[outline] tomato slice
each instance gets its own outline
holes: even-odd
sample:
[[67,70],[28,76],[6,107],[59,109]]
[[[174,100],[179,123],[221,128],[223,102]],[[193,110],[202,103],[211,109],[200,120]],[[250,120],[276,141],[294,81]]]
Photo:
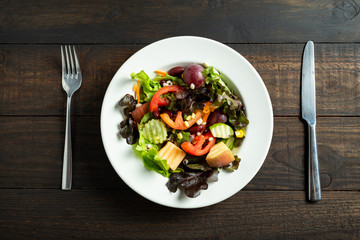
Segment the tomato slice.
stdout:
[[[204,155],[210,151],[211,147],[215,144],[216,140],[216,138],[210,133],[212,132],[209,132],[204,135],[200,135],[195,137],[193,143],[189,142],[185,142],[181,144],[181,147],[185,152],[194,156],[200,156]],[[209,140],[205,147],[203,145],[206,140]]]
[[157,112],[159,107],[168,105],[169,103],[167,100],[162,98],[161,95],[172,92],[186,91],[184,90],[186,89],[182,87],[177,85],[173,85],[169,86],[166,86],[161,88],[154,94],[150,103],[150,111],[153,112]]
[[164,113],[160,114],[161,119],[170,127],[177,130],[185,130],[189,128],[196,123],[196,121],[200,119],[202,115],[202,111],[200,110],[199,110],[195,113],[195,117],[187,121],[187,124],[183,121],[182,112],[180,111],[179,110],[175,119],[175,122],[171,119],[167,113]]
[[131,114],[136,122],[139,123],[140,123],[140,122],[143,117],[149,110],[149,103],[144,103],[146,104],[143,104],[139,107],[138,107],[134,110],[131,112]]

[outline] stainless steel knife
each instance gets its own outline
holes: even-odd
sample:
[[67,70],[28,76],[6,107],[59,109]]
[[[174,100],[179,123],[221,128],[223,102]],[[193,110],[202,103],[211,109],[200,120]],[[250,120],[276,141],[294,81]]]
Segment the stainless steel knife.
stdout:
[[316,102],[315,79],[315,72],[314,49],[314,44],[312,41],[308,41],[305,47],[303,58],[302,71],[301,101],[302,107],[302,118],[307,122],[308,126],[309,147],[308,150],[309,153],[308,158],[308,200],[313,201],[317,201],[321,200],[321,190],[319,172],[318,156],[317,152],[316,129]]

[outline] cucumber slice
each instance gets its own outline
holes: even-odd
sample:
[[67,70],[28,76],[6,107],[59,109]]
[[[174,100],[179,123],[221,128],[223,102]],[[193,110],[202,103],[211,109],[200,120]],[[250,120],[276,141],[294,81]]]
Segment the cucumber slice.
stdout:
[[234,146],[234,143],[235,139],[232,135],[230,138],[222,140],[225,144],[230,150],[233,150]]
[[166,140],[167,136],[167,132],[166,127],[163,121],[156,119],[155,119],[148,121],[144,126],[143,131],[144,137],[152,143],[157,144],[163,143]]
[[223,123],[217,123],[211,126],[210,125],[210,130],[213,136],[217,138],[229,138],[234,135],[234,130],[229,126]]

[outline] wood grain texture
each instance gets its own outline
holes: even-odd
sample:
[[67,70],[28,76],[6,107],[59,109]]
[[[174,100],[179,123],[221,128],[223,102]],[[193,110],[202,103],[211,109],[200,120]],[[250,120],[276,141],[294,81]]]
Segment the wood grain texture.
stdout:
[[168,1],[155,0],[147,1],[121,1],[111,0],[87,2],[77,0],[55,1],[34,0],[24,1],[10,1],[2,0],[0,12],[0,43],[141,43],[149,43],[164,38],[176,35],[194,35],[207,37],[228,43],[271,42],[305,42],[310,39],[317,42],[358,42],[360,37],[359,0],[298,1],[294,0],[268,1],[255,0],[247,1],[226,0]]
[[[359,73],[360,65],[360,45],[356,44],[315,44],[315,62],[316,94],[317,116],[331,116],[335,115],[350,116],[359,116],[360,110],[359,106],[360,98],[360,77]],[[300,115],[300,108],[302,55],[304,47],[303,44],[251,44],[247,45],[230,45],[250,61],[250,63],[254,66],[261,76],[269,92],[272,102],[275,115]]]
[[[359,190],[360,177],[358,175],[360,168],[359,164],[360,154],[360,150],[357,146],[360,141],[359,135],[360,131],[360,118],[350,118],[324,117],[317,119],[317,137],[321,184],[322,190],[336,190],[340,185],[342,190]],[[307,130],[307,126],[298,118],[280,118],[275,118],[274,131],[272,143],[269,153],[265,162],[258,174],[247,187],[250,189],[276,189],[291,190],[300,189],[305,190],[307,175],[307,153],[308,153],[306,136]]]
[[[66,95],[61,86],[61,76],[60,47],[56,45],[0,45],[0,106],[0,115],[61,115],[65,114]],[[360,63],[360,44],[315,44],[316,68],[317,116],[360,116],[360,79],[359,75]],[[261,76],[270,94],[275,116],[300,116],[300,106],[301,60],[304,44],[233,44],[229,46],[240,53],[252,63]],[[85,45],[77,46],[83,75],[83,82],[81,88],[74,95],[72,106],[72,113],[76,115],[99,115],[103,98],[107,87],[113,76],[121,65],[133,54],[145,45],[134,45]]]
[[[2,132],[0,151],[0,170],[1,188],[60,188],[61,184],[63,154],[65,133],[65,118],[61,117],[1,117],[0,121]],[[117,188],[125,186],[115,172],[107,158],[101,140],[99,119],[94,117],[84,117],[84,118],[72,117],[72,124],[73,170],[73,187],[77,188],[98,187],[103,188],[115,187]]]
[[[0,239],[207,239],[347,239],[360,240],[360,103],[360,0],[324,0],[318,1],[274,0],[202,0],[188,1],[136,0],[126,1],[34,0],[22,1],[0,0]],[[271,147],[263,166],[251,182],[241,191],[221,203],[200,209],[184,210],[164,207],[151,202],[137,194],[122,181],[111,166],[102,145],[99,120],[102,101],[107,87],[118,68],[134,53],[148,44],[163,38],[181,35],[192,35],[206,37],[225,43],[243,55],[256,69],[262,77],[271,97],[274,114],[274,132]],[[317,112],[317,136],[322,189],[322,200],[314,205],[306,201],[307,152],[306,127],[300,118],[300,92],[302,52],[307,40],[315,41]],[[73,97],[72,109],[73,171],[73,190],[60,191],[64,141],[66,96],[61,86],[60,44],[76,43],[83,75],[83,84]]]
[[[1,84],[0,93],[0,113],[14,115],[61,115],[65,114],[66,106],[66,94],[61,85],[61,69],[60,46],[38,45],[27,46],[9,45],[1,45],[4,47],[0,51],[4,58],[0,70]],[[102,46],[98,49],[90,46],[80,46],[78,53],[83,75],[82,87],[74,94],[72,102],[72,113],[77,114],[88,115],[99,114],[103,98],[107,87],[113,76],[121,64],[135,52],[138,48],[134,50],[133,46],[125,46],[122,48],[115,48],[111,46]],[[105,54],[104,59],[99,55],[100,51]]]
[[[61,117],[0,117],[0,128],[3,129],[0,140],[0,188],[60,188],[62,164],[65,118]],[[360,190],[359,166],[360,152],[358,145],[360,141],[360,118],[355,117],[351,118],[324,117],[318,119],[318,146],[322,186],[322,190]],[[272,144],[267,159],[257,175],[246,187],[247,190],[305,190],[306,182],[306,145],[304,136],[307,131],[303,122],[295,117],[276,117]],[[73,117],[72,121],[73,133],[73,155],[74,159],[73,188],[105,188],[122,189],[127,187],[120,179],[112,168],[107,158],[102,144],[98,117]]]
[[205,208],[190,210],[172,209],[155,204],[143,198],[129,190],[73,190],[69,192],[58,190],[2,190],[0,192],[0,234],[3,239],[47,239],[50,235],[52,239],[202,239],[352,239],[358,239],[360,235],[360,192],[324,192],[322,201],[315,204],[306,203],[304,194],[300,192],[282,191],[261,192],[257,191],[242,191],[221,203]]

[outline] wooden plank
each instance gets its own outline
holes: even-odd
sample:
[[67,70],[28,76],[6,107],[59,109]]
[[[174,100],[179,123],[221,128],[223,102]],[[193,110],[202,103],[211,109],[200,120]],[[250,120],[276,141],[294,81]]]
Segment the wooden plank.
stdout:
[[67,1],[46,1],[31,0],[27,1],[2,1],[0,12],[0,43],[64,43],[68,42],[77,43],[147,43],[174,35],[195,35],[209,37],[226,43],[283,42],[305,42],[310,39],[319,42],[358,42],[360,37],[359,1],[355,0],[331,1],[298,1],[294,0],[266,1],[257,0],[245,1],[228,0],[218,1],[169,1],[153,0],[144,2],[140,1],[124,1],[108,0],[90,3],[77,0]]
[[[65,132],[65,118],[61,117],[0,117],[2,133],[0,151],[0,167],[0,188],[60,188],[61,184],[63,153]],[[102,187],[106,188],[111,187],[120,188],[125,186],[112,168],[110,163],[107,158],[101,140],[99,119],[95,117],[87,117],[83,118],[73,117],[72,122],[73,171],[73,188],[92,187]]]
[[[65,121],[64,117],[0,117],[0,129],[2,129],[0,141],[0,188],[60,188],[61,177]],[[323,190],[356,190],[360,189],[359,165],[360,153],[358,146],[360,139],[360,118],[356,117],[339,118],[335,117],[323,117],[318,119],[318,146],[322,186]],[[307,130],[302,122],[297,117],[276,117],[275,121],[273,141],[265,163],[252,181],[247,185],[246,190],[305,190],[306,162],[305,155],[306,151],[305,134]],[[74,188],[127,188],[112,168],[107,158],[101,141],[99,117],[72,117],[73,137],[73,153],[74,159],[73,184]]]
[[[321,186],[323,190],[336,190],[340,185],[342,190],[354,190],[359,189],[360,178],[358,175],[360,168],[358,162],[360,155],[360,151],[357,146],[360,141],[359,135],[360,131],[360,118],[349,118],[323,117],[317,119],[317,132],[318,154],[320,168]],[[250,189],[284,189],[288,190],[303,189],[307,186],[307,156],[308,152],[306,136],[307,132],[307,127],[302,121],[297,118],[275,118],[274,131],[272,143],[267,159],[257,175],[250,183],[247,187]]]
[[[56,115],[65,114],[66,106],[66,94],[61,85],[61,69],[60,46],[56,45],[34,45],[30,46],[18,45],[2,45],[0,52],[4,57],[1,63],[0,74],[1,81],[0,86],[0,113],[14,115]],[[105,93],[107,87],[113,76],[124,61],[132,55],[138,48],[137,46],[135,50],[133,46],[124,46],[121,48],[115,48],[111,46],[101,46],[100,48],[88,46],[80,46],[78,52],[83,76],[82,87],[73,95],[72,106],[72,112],[75,114],[88,115],[99,114],[101,109],[102,99]],[[97,51],[101,49],[103,54]]]
[[175,236],[179,239],[189,238],[194,239],[306,239],[310,238],[321,239],[358,239],[360,235],[360,193],[355,191],[329,192],[324,192],[322,201],[315,204],[306,203],[303,192],[283,191],[242,191],[230,198],[218,204],[205,208],[189,210],[173,209],[155,204],[128,190],[73,190],[66,192],[59,190],[27,190],[1,189],[0,194],[0,233],[3,239],[142,239],[171,239]]
[[[357,116],[360,111],[359,105],[360,99],[360,81],[358,68],[360,70],[360,46],[357,44],[315,44],[316,98],[317,112],[318,116],[329,116],[334,115],[353,116]],[[264,81],[269,92],[272,102],[275,115],[300,115],[300,105],[302,56],[304,45],[300,44],[269,44],[255,45],[251,44],[249,45],[229,45],[245,56],[256,69]]]
[[[61,67],[59,45],[0,45],[0,107],[0,115],[61,115],[65,114],[66,96],[61,85]],[[360,112],[360,80],[358,70],[360,66],[360,44],[316,44],[316,77],[317,99],[317,112],[319,116],[359,116]],[[262,77],[270,94],[273,106],[274,114],[278,116],[296,116],[300,114],[300,96],[301,58],[304,44],[236,44],[231,46],[249,60],[254,66]],[[108,84],[119,67],[134,53],[145,45],[84,45],[78,46],[80,60],[84,79],[81,88],[74,94],[72,109],[74,115],[100,115],[102,101]]]

